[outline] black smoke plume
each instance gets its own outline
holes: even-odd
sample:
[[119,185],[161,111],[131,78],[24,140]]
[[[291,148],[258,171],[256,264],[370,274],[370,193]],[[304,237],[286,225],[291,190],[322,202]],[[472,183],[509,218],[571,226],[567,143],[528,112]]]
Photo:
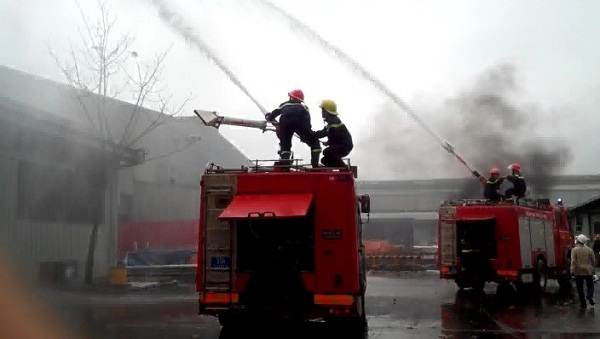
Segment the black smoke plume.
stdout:
[[[571,156],[569,148],[552,134],[545,123],[544,113],[534,105],[519,103],[520,92],[517,82],[515,68],[511,65],[501,65],[485,71],[475,82],[471,88],[444,102],[443,109],[430,108],[423,110],[431,115],[436,129],[452,144],[460,155],[487,177],[491,167],[498,167],[504,176],[508,174],[507,165],[516,162],[520,163],[529,187],[530,197],[546,196],[553,183],[552,176],[560,173]],[[464,177],[469,175],[468,170],[430,138],[404,118],[401,112],[386,107],[375,119],[381,123],[374,125],[374,131],[359,145],[379,153],[378,165],[392,171],[396,179],[403,178],[434,177],[441,178]],[[482,198],[482,185],[471,175],[472,181],[450,194],[448,198]]]

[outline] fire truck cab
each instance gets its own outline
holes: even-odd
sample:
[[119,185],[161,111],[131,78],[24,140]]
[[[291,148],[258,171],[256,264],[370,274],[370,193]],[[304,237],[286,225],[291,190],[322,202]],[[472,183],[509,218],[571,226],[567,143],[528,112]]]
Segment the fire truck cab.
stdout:
[[320,168],[314,169],[296,163],[285,168],[263,165],[257,161],[255,166],[228,169],[209,164],[201,179],[197,288],[199,295],[199,314],[218,316],[221,326],[230,326],[260,319],[319,319],[345,325],[366,326],[365,303],[366,280],[364,247],[362,243],[362,213],[369,213],[369,196],[357,196],[353,172],[343,169]]
[[513,203],[493,203],[487,200],[463,200],[443,202],[439,208],[438,229],[438,262],[441,279],[453,279],[460,289],[466,288],[483,289],[486,282],[507,283],[514,283],[517,289],[537,292],[545,290],[548,279],[556,279],[561,287],[567,289],[571,286],[569,269],[570,261],[570,252],[573,242],[566,211],[563,206],[550,204],[549,199],[539,199],[535,201],[528,200],[518,205]]

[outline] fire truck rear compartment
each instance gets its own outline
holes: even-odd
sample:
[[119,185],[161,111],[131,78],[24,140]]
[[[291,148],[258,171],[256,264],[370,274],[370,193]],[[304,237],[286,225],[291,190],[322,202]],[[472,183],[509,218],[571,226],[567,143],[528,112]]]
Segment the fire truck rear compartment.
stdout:
[[237,273],[249,273],[250,277],[240,298],[240,302],[246,305],[248,309],[260,309],[261,311],[290,312],[300,311],[309,306],[312,300],[303,283],[301,272],[314,273],[314,222],[312,208],[305,217],[279,218],[257,218],[245,219],[237,221]]
[[491,274],[492,268],[491,259],[495,259],[497,255],[496,250],[495,230],[496,224],[496,220],[492,218],[488,219],[461,221],[457,221],[457,247],[461,265],[468,276],[473,274],[487,276]]

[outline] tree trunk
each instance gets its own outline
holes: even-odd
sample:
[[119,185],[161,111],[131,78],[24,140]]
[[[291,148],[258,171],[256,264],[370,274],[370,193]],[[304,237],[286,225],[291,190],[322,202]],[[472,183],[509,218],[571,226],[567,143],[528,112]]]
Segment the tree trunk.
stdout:
[[[84,282],[87,286],[93,284],[93,275],[95,256],[95,252],[97,241],[100,222],[101,222],[105,204],[102,202],[105,198],[107,183],[107,174],[109,176],[108,165],[105,159],[101,164],[101,166],[91,167],[99,171],[90,170],[92,176],[89,184],[91,188],[95,193],[95,200],[92,204],[93,223],[90,235],[88,247],[88,251],[85,269],[85,278]],[[103,147],[103,153],[103,157],[105,153],[105,148]]]
[[95,253],[95,249],[96,245],[99,226],[98,218],[97,217],[93,224],[93,226],[90,235],[89,241],[87,258],[85,272],[85,285],[89,285],[93,284],[93,274]]

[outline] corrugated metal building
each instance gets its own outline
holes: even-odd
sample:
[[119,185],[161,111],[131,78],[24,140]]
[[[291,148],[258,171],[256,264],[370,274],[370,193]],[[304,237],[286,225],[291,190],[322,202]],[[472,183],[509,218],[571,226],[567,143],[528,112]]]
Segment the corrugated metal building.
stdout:
[[[104,141],[96,139],[80,107],[74,99],[71,87],[8,68],[0,66],[0,122],[2,127],[0,153],[0,251],[28,275],[35,276],[40,273],[40,263],[46,261],[74,261],[81,281],[88,248],[91,225],[90,217],[78,211],[85,208],[85,192],[90,191],[86,175],[95,170],[91,159]],[[105,193],[104,211],[97,242],[94,270],[97,277],[106,277],[109,268],[116,262],[117,222],[160,220],[195,219],[198,215],[199,177],[208,161],[238,167],[249,160],[214,129],[203,126],[196,118],[187,117],[179,119],[164,118],[160,126],[142,138],[134,147],[145,149],[146,162],[139,166],[122,168],[118,173],[108,173],[108,188]],[[107,120],[115,134],[123,133],[124,119],[128,119],[133,106],[116,100],[107,100]],[[152,123],[161,113],[141,108],[137,116],[138,128],[130,133],[140,134],[148,123]],[[54,187],[44,197],[40,196],[48,182],[54,182]],[[36,206],[37,210],[26,209],[31,205]],[[93,96],[83,100],[95,100]]]
[[570,211],[570,221],[573,226],[575,232],[578,233],[585,234],[590,239],[594,239],[594,235],[600,234],[600,196],[594,196],[594,197],[577,205],[572,207]]
[[[81,272],[87,253],[91,228],[94,221],[94,202],[102,200],[104,207],[99,219],[101,232],[98,237],[98,254],[95,259],[95,273],[100,274],[107,272],[110,258],[107,252],[111,235],[107,226],[110,217],[108,205],[110,200],[109,191],[99,190],[96,183],[107,177],[109,186],[115,188],[117,172],[106,173],[94,169],[102,168],[102,140],[97,140],[92,136],[74,129],[68,121],[2,97],[0,101],[0,247],[3,256],[28,276],[37,276],[41,263],[51,261],[74,262],[75,270]],[[129,155],[123,151],[123,158],[135,154],[131,151]],[[105,147],[114,147],[109,144]]]

